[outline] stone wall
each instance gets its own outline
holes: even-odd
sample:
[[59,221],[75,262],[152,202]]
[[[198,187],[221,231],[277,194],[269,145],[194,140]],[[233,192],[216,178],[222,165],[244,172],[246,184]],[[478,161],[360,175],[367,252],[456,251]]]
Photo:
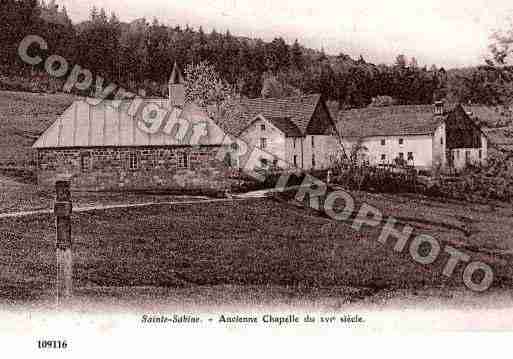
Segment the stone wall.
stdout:
[[215,157],[221,148],[217,146],[186,147],[164,146],[156,147],[126,147],[70,149],[38,149],[38,184],[45,186],[52,186],[57,179],[70,179],[74,190],[104,191],[135,190],[173,190],[196,191],[223,191],[231,185],[227,175],[229,168]]

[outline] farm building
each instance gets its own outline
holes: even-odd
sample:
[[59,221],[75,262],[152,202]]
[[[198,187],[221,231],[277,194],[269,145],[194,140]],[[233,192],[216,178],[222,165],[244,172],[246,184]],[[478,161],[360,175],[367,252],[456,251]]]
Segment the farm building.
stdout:
[[338,130],[343,137],[343,144],[348,152],[358,143],[362,150],[357,155],[363,160],[372,165],[393,164],[399,161],[419,169],[430,170],[439,168],[449,170],[460,170],[471,164],[486,164],[488,147],[488,139],[475,119],[462,105],[447,107],[442,102],[438,102],[433,106],[429,105],[409,106],[397,106],[381,107],[344,111],[339,114]]
[[222,190],[229,185],[226,166],[215,157],[223,146],[224,133],[212,120],[204,110],[193,104],[185,104],[185,95],[182,75],[175,64],[169,83],[169,99],[145,99],[135,106],[133,101],[122,100],[102,101],[96,104],[93,99],[81,99],[74,102],[40,137],[33,146],[37,151],[38,173],[38,182],[43,185],[51,185],[58,179],[71,179],[72,188],[95,191],[114,190],[182,189]]
[[238,165],[247,168],[268,168],[273,166],[285,169],[296,168],[302,170],[323,169],[329,167],[339,148],[339,142],[335,123],[321,95],[315,94],[276,99],[272,98],[246,99],[240,101],[240,116],[234,121],[229,122],[223,121],[219,123],[223,130],[244,142],[247,147],[244,152],[254,154]]
[[[230,174],[234,168],[248,169],[267,168],[274,164],[281,168],[316,169],[327,168],[338,147],[335,123],[320,95],[310,95],[279,99],[243,99],[237,105],[240,111],[234,121],[212,117],[208,110],[191,103],[185,103],[185,88],[182,74],[175,64],[169,83],[169,99],[142,99],[139,103],[135,101],[80,99],[76,101],[38,138],[33,147],[37,152],[38,180],[41,185],[52,185],[57,179],[70,179],[73,188],[93,191],[124,190],[184,189],[219,190],[227,188],[230,184]],[[245,146],[233,147],[235,143],[243,142]]]

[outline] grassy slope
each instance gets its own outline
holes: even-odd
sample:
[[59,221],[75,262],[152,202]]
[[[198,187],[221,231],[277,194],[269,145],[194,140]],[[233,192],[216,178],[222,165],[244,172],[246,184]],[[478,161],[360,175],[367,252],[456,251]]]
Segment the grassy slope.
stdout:
[[[55,201],[55,191],[51,188],[43,188],[33,184],[27,183],[21,183],[12,178],[8,178],[0,175],[0,214],[5,213],[11,213],[21,211],[30,211],[44,209],[52,209]],[[161,193],[152,194],[148,193],[113,192],[73,192],[72,199],[74,207],[84,207],[121,204],[131,204],[157,202],[172,202],[188,200],[197,200],[201,199],[193,196],[176,195]]]
[[40,133],[50,126],[55,120],[73,101],[73,97],[69,95],[59,94],[54,95],[19,92],[0,91],[0,165],[12,162],[18,165],[22,165],[31,159],[31,153],[30,148],[35,140],[20,135],[18,131],[27,131],[31,133]]
[[[378,231],[368,229],[358,233],[345,224],[310,215],[304,211],[270,200],[254,200],[235,204],[214,204],[162,206],[152,208],[94,212],[74,216],[75,275],[78,286],[143,286],[186,287],[199,285],[292,286],[295,294],[325,287],[361,287],[371,294],[381,290],[433,288],[443,286],[461,286],[458,280],[449,280],[441,275],[444,256],[432,266],[424,267],[412,262],[407,255],[399,255],[376,241]],[[0,237],[2,244],[0,251],[0,299],[36,299],[40,294],[51,290],[55,272],[53,221],[50,215],[0,221]],[[502,263],[499,267],[501,281],[506,277],[511,278],[509,266]],[[499,256],[487,257],[501,263]]]

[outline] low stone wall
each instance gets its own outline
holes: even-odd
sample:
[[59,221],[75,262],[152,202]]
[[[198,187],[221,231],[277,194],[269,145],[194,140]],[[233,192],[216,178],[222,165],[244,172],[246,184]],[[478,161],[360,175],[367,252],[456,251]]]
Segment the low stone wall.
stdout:
[[216,146],[186,147],[158,146],[160,147],[133,148],[125,147],[74,149],[39,149],[38,154],[38,183],[43,186],[53,186],[57,179],[71,179],[72,190],[105,191],[169,190],[198,191],[223,191],[230,187],[231,180],[228,175],[229,170],[223,162],[215,159],[220,147]]

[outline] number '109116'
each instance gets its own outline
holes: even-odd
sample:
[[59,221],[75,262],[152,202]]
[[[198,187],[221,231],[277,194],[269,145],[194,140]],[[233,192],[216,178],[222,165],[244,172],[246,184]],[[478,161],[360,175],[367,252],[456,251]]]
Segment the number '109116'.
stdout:
[[66,340],[38,340],[38,348],[41,349],[66,349],[68,344]]

